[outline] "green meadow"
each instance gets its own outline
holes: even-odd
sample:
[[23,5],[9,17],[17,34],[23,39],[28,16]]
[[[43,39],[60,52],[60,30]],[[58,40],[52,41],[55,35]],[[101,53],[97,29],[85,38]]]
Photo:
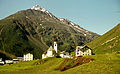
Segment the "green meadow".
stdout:
[[27,74],[25,73],[30,74],[60,74],[58,73],[65,74],[120,74],[120,54],[98,54],[100,55],[96,55],[86,56],[89,58],[93,58],[94,60],[88,63],[74,67],[70,69],[63,71],[55,70],[64,60],[64,58],[48,58],[43,60],[46,60],[44,64],[36,65],[35,64],[38,60],[23,62],[19,62],[21,63],[14,64],[7,66],[0,66],[0,74]]

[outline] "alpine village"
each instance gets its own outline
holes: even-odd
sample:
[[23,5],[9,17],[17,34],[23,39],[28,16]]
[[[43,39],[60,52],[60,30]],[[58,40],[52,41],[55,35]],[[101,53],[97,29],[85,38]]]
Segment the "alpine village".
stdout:
[[0,21],[0,74],[30,74],[60,74],[58,73],[67,74],[120,74],[120,24],[119,24],[115,27],[103,35],[101,36],[97,34],[90,31],[84,29],[78,25],[67,19],[63,18],[59,18],[55,16],[51,13],[45,9],[40,7],[41,6],[37,5],[29,9],[25,10],[18,11],[18,12],[7,17],[1,20]]

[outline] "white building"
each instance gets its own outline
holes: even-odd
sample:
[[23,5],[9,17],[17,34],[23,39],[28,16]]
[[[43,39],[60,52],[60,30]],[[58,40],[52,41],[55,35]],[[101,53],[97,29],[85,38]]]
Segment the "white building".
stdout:
[[57,52],[57,41],[55,37],[54,42],[54,49],[51,45],[50,47],[47,51],[42,54],[42,59],[50,57],[55,57]]
[[24,54],[24,61],[29,61],[33,60],[33,54],[27,53],[29,54]]
[[60,57],[63,58],[72,58],[72,56],[67,52],[64,51],[60,53]]
[[54,49],[56,52],[57,54],[57,43],[55,39],[54,41]]
[[22,57],[18,57],[16,58],[20,61],[23,61],[25,59]]
[[83,56],[92,55],[91,49],[87,46],[77,46],[76,49],[76,56]]
[[50,57],[52,57],[56,56],[56,53],[55,48],[54,50],[52,46],[50,46],[50,48],[45,52],[44,53],[43,55],[42,53],[42,59]]
[[8,64],[13,64],[13,60],[5,60],[5,63]]
[[1,57],[0,59],[0,65],[4,65],[4,60],[3,62]]
[[13,64],[18,63],[20,61],[17,59],[13,59]]

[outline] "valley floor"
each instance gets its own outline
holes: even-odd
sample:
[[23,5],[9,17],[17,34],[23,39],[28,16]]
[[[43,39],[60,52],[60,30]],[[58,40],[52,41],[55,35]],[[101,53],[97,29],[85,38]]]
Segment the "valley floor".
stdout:
[[35,64],[35,63],[37,60],[26,62],[20,62],[20,63],[7,66],[0,66],[0,74],[120,74],[120,54],[106,54],[102,55],[103,54],[99,55],[95,55],[89,56],[86,57],[93,58],[94,60],[94,61],[78,66],[75,67],[67,70],[65,71],[56,71],[55,68],[56,68],[62,63],[64,59],[62,58],[48,58],[46,62],[44,64],[36,65]]

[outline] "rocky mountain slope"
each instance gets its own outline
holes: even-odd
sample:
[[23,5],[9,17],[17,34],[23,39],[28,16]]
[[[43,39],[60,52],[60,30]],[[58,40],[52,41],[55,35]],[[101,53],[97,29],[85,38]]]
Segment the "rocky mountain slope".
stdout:
[[120,52],[120,24],[118,24],[118,25],[108,32],[97,39],[96,39],[93,41],[87,44],[89,47],[93,48],[95,53],[97,54],[101,53],[99,54],[104,53],[102,54],[107,53],[115,53]]
[[2,20],[0,20],[0,48],[2,51],[10,53],[16,56],[23,56],[23,54],[28,53],[28,52],[33,53],[35,58],[40,58],[43,51],[47,50],[49,46],[53,45],[53,41],[55,37],[56,38],[58,39],[58,50],[61,51],[65,50],[66,51],[71,52],[75,50],[76,45],[80,45],[85,44],[99,37],[99,35],[97,34],[86,30],[77,25],[66,19],[58,18],[56,17],[51,13],[45,9],[37,5],[38,6],[35,6],[30,9],[20,11]]

